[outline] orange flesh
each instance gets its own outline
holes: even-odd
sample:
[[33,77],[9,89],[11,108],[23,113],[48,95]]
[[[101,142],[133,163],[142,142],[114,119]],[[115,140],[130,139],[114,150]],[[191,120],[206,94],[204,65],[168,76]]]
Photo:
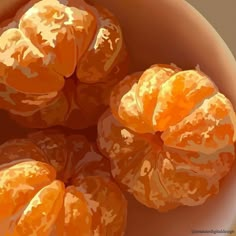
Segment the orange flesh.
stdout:
[[180,70],[180,69],[173,66],[167,67],[165,66],[167,65],[159,65],[155,66],[155,65],[145,71],[139,79],[138,81],[137,90],[137,103],[139,104],[142,115],[143,113],[142,117],[149,126],[151,127],[153,126],[152,122],[153,112],[156,106],[157,97],[159,93],[161,85],[166,82],[169,78],[171,76]]
[[[52,235],[71,235],[75,232],[85,236],[93,235],[97,229],[103,235],[122,235],[124,231],[126,223],[126,218],[127,204],[125,199],[119,188],[114,184],[111,178],[109,161],[98,153],[95,145],[88,142],[84,136],[78,135],[67,136],[56,130],[48,130],[30,134],[28,139],[21,139],[9,141],[0,146],[0,154],[4,160],[0,166],[0,205],[3,210],[0,214],[0,231],[1,235],[25,235],[38,234],[47,236]],[[22,159],[24,156],[30,159]],[[56,176],[59,180],[55,180]]]
[[58,214],[63,203],[64,191],[64,184],[56,179],[55,181],[40,190],[33,198],[25,209],[23,213],[18,221],[14,230],[13,235],[26,235],[39,234],[43,236],[49,235],[52,226],[55,222]]
[[64,80],[62,76],[60,76],[51,70],[44,67],[42,67],[43,61],[43,55],[23,34],[21,30],[12,28],[7,30],[1,35],[0,42],[0,64],[1,68],[0,71],[3,71],[1,77],[3,77],[5,83],[16,90],[23,92],[34,94],[35,93],[41,93],[41,94],[58,91],[62,88],[64,84]]
[[73,82],[73,79],[68,79],[66,83],[62,94],[59,94],[57,98],[53,99],[56,100],[44,108],[42,108],[30,116],[21,116],[21,114],[15,115],[17,114],[12,115],[12,118],[17,121],[20,125],[29,127],[30,128],[47,128],[56,125],[64,125],[70,128],[77,129],[87,128],[88,127],[96,124],[102,112],[106,110],[109,103],[110,95],[112,89],[115,85],[119,81],[125,76],[127,69],[127,53],[123,51],[118,63],[113,69],[107,78],[106,77],[107,82],[102,83],[92,84],[81,83],[77,80]]
[[221,94],[207,76],[198,70],[181,71],[168,65],[155,65],[142,73],[136,73],[132,74],[118,84],[113,90],[110,102],[111,109],[104,113],[98,123],[98,142],[99,150],[111,160],[113,177],[120,183],[142,203],[149,207],[158,209],[160,211],[166,211],[181,205],[201,205],[205,200],[219,191],[219,182],[230,170],[235,158],[234,142],[236,141],[236,116],[231,103],[225,96]]
[[203,102],[201,106],[194,111],[191,115],[185,118],[174,127],[170,127],[162,134],[162,138],[165,144],[169,146],[186,150],[193,151],[210,154],[215,152],[218,148],[219,149],[223,148],[228,145],[232,145],[234,141],[234,135],[236,126],[235,121],[236,121],[236,117],[231,104],[230,104],[222,94],[218,93],[217,94],[208,99]]
[[76,71],[78,79],[82,82],[87,83],[91,83],[98,82],[104,80],[108,74],[111,70],[117,58],[122,49],[123,42],[121,36],[121,30],[116,19],[106,10],[99,7],[97,7],[99,14],[98,24],[99,26],[97,30],[95,38],[85,54],[78,63],[77,71]]
[[[64,233],[65,233],[69,236],[69,235],[73,235],[75,232],[82,236],[90,235],[91,233],[92,216],[90,212],[89,211],[86,200],[82,194],[73,186],[66,188],[66,193],[64,202],[65,220],[64,225],[65,223]],[[75,209],[79,209],[76,212]]]
[[[107,93],[127,72],[127,56],[120,27],[114,16],[102,7],[89,5],[83,1],[70,1],[65,5],[56,0],[43,0],[39,2],[32,0],[18,11],[13,19],[14,24],[10,21],[3,23],[0,38],[0,108],[5,109],[12,113],[12,117],[25,126],[36,128],[43,128],[58,125],[68,126],[77,129],[85,128],[96,124],[99,117],[108,105]],[[82,117],[78,122],[77,117]]]
[[55,179],[55,172],[53,168],[44,163],[35,161],[26,161],[21,163],[20,163],[7,168],[0,171],[1,182],[0,187],[0,206],[1,204],[0,222],[1,222],[11,216],[13,216],[27,204],[31,200],[35,193]]

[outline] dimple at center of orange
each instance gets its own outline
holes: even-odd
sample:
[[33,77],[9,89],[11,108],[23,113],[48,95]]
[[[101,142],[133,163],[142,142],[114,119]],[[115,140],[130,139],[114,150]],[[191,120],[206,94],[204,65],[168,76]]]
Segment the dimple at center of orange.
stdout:
[[[112,171],[113,177],[139,201],[149,207],[155,208],[161,211],[172,209],[180,205],[187,205],[192,206],[202,204],[208,198],[219,191],[219,182],[229,171],[235,159],[235,152],[233,144],[236,140],[236,116],[231,102],[221,93],[209,77],[199,70],[182,70],[174,66],[168,66],[156,64],[143,72],[133,73],[117,84],[111,93],[110,108],[103,114],[98,123],[98,143],[100,151],[111,160]],[[122,133],[122,129],[127,131],[132,139],[128,144]]]
[[158,153],[159,152],[162,150],[162,147],[164,143],[162,139],[161,138],[161,132],[154,132],[153,134],[149,133],[141,134],[141,135],[144,139],[150,143],[154,151]]

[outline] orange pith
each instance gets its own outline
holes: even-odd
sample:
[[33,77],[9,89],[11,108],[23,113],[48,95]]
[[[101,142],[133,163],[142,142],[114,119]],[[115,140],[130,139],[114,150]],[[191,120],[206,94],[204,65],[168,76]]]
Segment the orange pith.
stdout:
[[145,71],[129,75],[115,86],[111,94],[110,107],[102,116],[98,123],[98,142],[99,150],[111,160],[113,177],[128,191],[134,195],[138,200],[147,206],[163,211],[167,211],[180,205],[198,205],[203,203],[212,195],[218,193],[220,180],[229,172],[235,158],[234,143],[236,139],[236,116],[231,103],[216,87],[206,75],[199,70],[192,70],[182,71],[174,66],[164,65],[155,65]]
[[47,236],[54,235],[70,235],[75,234],[87,236],[90,235],[123,235],[126,224],[126,212],[127,204],[125,199],[119,188],[114,184],[111,178],[109,161],[98,153],[95,145],[88,142],[84,136],[78,135],[67,136],[55,130],[42,131],[30,134],[27,139],[20,139],[7,142],[0,147],[0,154],[4,159],[0,164],[0,174],[1,178],[0,193],[0,203],[2,211],[0,213],[0,231],[1,235],[43,235]]
[[[59,125],[67,126],[77,129],[85,128],[96,124],[98,118],[107,107],[109,102],[107,93],[127,72],[127,55],[120,27],[114,16],[108,10],[96,5],[92,6],[82,1],[75,1],[71,0],[66,3],[59,0],[46,0],[38,1],[32,0],[18,11],[14,18],[1,24],[0,33],[0,108],[9,111],[14,119],[25,126],[36,128],[44,128]],[[86,103],[92,94],[93,100]],[[81,121],[77,121],[76,116],[81,117]],[[87,120],[83,117],[94,117]],[[55,114],[61,114],[58,118]]]

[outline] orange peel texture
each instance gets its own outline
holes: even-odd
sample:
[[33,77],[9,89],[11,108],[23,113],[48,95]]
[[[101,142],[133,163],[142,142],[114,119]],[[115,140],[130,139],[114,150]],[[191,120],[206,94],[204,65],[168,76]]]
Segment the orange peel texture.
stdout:
[[0,146],[0,204],[1,208],[0,217],[0,235],[22,236],[27,235],[43,235],[47,236],[56,235],[79,235],[83,236],[104,235],[112,235],[116,236],[123,235],[126,225],[127,203],[122,193],[117,185],[112,181],[110,173],[110,162],[99,153],[94,143],[89,143],[85,137],[80,135],[74,135],[66,136],[56,130],[48,130],[30,134],[27,139],[17,139],[8,141]]
[[89,5],[82,0],[77,1],[73,0],[66,1],[60,0],[44,0],[38,1],[32,0],[18,10],[14,18],[6,20],[0,26],[0,108],[9,111],[14,119],[25,126],[35,128],[45,128],[57,125],[67,126],[71,128],[80,129],[95,125],[99,117],[107,108],[109,101],[109,92],[114,85],[125,76],[128,70],[128,59],[120,26],[117,20],[108,10],[96,5]]
[[206,75],[199,70],[182,70],[174,66],[157,64],[142,72],[131,74],[115,86],[111,94],[110,107],[101,117],[98,123],[98,146],[100,151],[111,160],[113,177],[128,191],[133,194],[136,199],[148,207],[157,209],[161,211],[166,211],[181,205],[195,206],[204,203],[206,199],[218,192],[220,180],[229,172],[235,158],[234,144],[236,139],[236,116],[231,103],[216,87]]

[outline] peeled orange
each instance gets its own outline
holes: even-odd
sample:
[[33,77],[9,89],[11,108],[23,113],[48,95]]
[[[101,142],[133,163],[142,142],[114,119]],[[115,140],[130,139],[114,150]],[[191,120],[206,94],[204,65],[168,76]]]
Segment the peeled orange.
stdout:
[[109,161],[98,153],[96,147],[93,143],[89,143],[84,136],[78,135],[74,135],[66,136],[60,132],[55,130],[49,130],[42,132],[37,132],[29,135],[27,139],[17,139],[6,142],[0,146],[0,204],[1,208],[0,215],[0,235],[15,235],[19,236],[32,235],[82,235],[86,236],[105,235],[124,235],[126,220],[127,203],[123,195],[120,190],[112,180],[109,172],[110,168]]
[[[13,117],[25,126],[36,128],[45,128],[56,125],[62,125],[78,129],[87,127],[96,124],[98,118],[107,107],[109,100],[107,96],[108,92],[127,72],[127,55],[121,30],[118,21],[108,10],[96,5],[89,5],[82,0],[77,1],[73,0],[66,1],[58,0],[44,0],[38,1],[32,0],[20,9],[13,18],[3,22],[0,26],[0,108],[9,111]],[[77,120],[77,116],[82,118]]]
[[217,88],[211,80],[200,69],[182,70],[176,66],[156,64],[143,72],[131,74],[115,86],[111,94],[110,107],[102,116],[98,123],[98,145],[101,152],[111,160],[113,177],[142,203],[149,207],[164,211],[183,205],[193,206],[204,203],[206,199],[218,192],[220,180],[229,172],[235,158],[234,143],[236,139],[236,116],[231,103]]

